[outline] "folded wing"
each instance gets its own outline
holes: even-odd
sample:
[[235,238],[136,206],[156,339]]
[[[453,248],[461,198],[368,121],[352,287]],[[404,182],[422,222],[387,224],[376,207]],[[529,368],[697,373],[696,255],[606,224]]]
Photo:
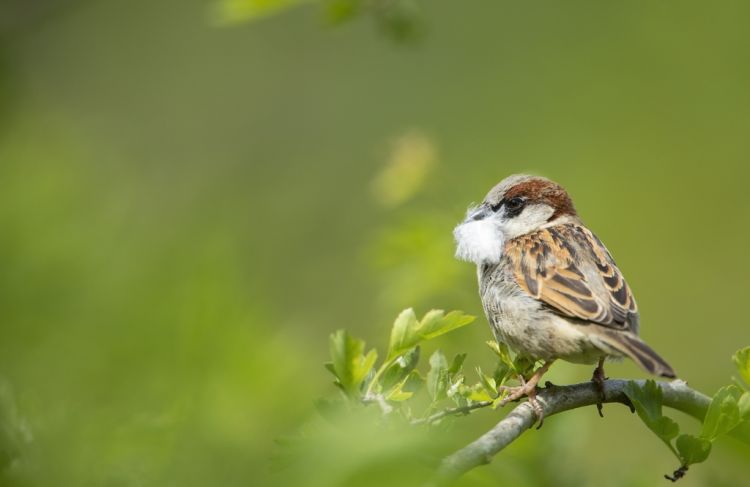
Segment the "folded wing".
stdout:
[[620,330],[638,333],[638,316],[636,303],[629,287],[607,250],[599,239],[583,226],[575,224],[565,224],[547,228],[506,242],[505,253],[510,262],[513,274],[518,285],[531,295],[562,315]]

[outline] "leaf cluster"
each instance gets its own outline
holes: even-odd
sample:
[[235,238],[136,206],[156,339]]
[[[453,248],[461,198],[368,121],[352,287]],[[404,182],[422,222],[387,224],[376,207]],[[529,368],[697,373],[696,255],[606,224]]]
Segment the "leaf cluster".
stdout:
[[[413,309],[406,309],[398,315],[392,326],[387,350],[383,361],[377,365],[379,355],[376,349],[366,350],[365,342],[351,336],[345,329],[333,333],[330,338],[331,361],[325,366],[335,377],[334,384],[338,387],[350,404],[359,405],[378,404],[385,415],[398,411],[399,415],[414,423],[435,423],[450,415],[463,414],[480,407],[496,406],[501,397],[498,393],[498,387],[504,384],[512,377],[527,370],[533,363],[513,358],[506,347],[493,341],[487,343],[499,359],[494,372],[486,375],[479,366],[475,370],[479,380],[469,384],[464,368],[466,354],[458,354],[450,359],[438,348],[429,356],[427,372],[421,372],[418,368],[423,343],[470,324],[476,318],[459,311],[446,312],[432,309],[419,320]],[[414,395],[421,391],[421,401]]]
[[680,467],[670,479],[675,480],[683,476],[689,466],[705,461],[710,454],[713,442],[722,436],[750,426],[750,348],[750,346],[739,351],[732,358],[744,383],[739,381],[721,388],[713,396],[703,421],[700,433],[696,435],[680,433],[680,425],[662,413],[662,391],[652,379],[648,381],[642,386],[635,382],[630,383],[626,393],[641,420],[655,434],[660,438],[680,462]]

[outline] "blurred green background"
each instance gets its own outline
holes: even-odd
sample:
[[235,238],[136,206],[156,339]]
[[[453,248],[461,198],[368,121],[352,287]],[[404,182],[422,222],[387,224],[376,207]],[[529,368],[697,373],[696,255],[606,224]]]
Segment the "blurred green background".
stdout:
[[[437,455],[455,450],[492,426],[504,412],[482,410],[428,436],[396,431],[382,446],[364,425],[348,425],[349,436],[314,432],[308,452],[285,454],[276,439],[296,435],[315,423],[314,400],[336,394],[326,370],[329,332],[342,327],[382,348],[392,320],[404,307],[458,309],[480,316],[475,324],[435,341],[447,353],[467,351],[469,364],[492,363],[484,343],[491,335],[482,315],[472,266],[454,261],[451,231],[470,203],[511,172],[533,172],[553,178],[569,189],[585,222],[607,243],[637,295],[642,317],[642,335],[694,387],[710,394],[731,379],[730,354],[750,342],[746,312],[750,260],[744,257],[749,236],[750,6],[747,2],[422,2],[419,39],[402,44],[383,34],[366,15],[332,28],[315,5],[305,5],[253,22],[217,25],[208,1],[0,1],[0,483],[16,486],[384,485],[412,485],[407,468],[392,457],[431,444]],[[664,485],[661,475],[676,468],[674,457],[625,408],[612,405],[602,421],[592,407],[555,417],[462,481],[466,485]],[[706,463],[694,467],[680,485],[740,485],[748,479],[748,448],[724,439]],[[588,367],[558,364],[548,376],[555,383],[588,380]],[[611,377],[644,377],[630,361],[608,367]]]

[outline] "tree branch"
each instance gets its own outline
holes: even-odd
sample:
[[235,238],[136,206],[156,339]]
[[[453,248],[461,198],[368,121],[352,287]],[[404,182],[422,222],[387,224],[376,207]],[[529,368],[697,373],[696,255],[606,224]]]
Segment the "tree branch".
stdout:
[[[446,485],[477,466],[489,463],[494,456],[535,424],[537,418],[531,406],[526,402],[518,405],[489,431],[470,444],[447,457],[440,463],[433,485]],[[596,404],[600,401],[599,393],[593,383],[589,382],[566,386],[549,385],[539,391],[537,398],[544,410],[545,417],[569,410]],[[709,397],[688,387],[683,380],[657,383],[663,392],[663,405],[683,412],[702,422],[710,402]],[[628,380],[612,379],[604,382],[604,402],[631,405],[625,393]],[[645,381],[634,381],[642,386]]]
[[445,417],[453,415],[465,415],[476,409],[487,407],[492,405],[494,401],[489,400],[485,401],[482,401],[466,406],[450,408],[440,411],[425,418],[416,419],[410,422],[412,425],[427,424],[433,423]]

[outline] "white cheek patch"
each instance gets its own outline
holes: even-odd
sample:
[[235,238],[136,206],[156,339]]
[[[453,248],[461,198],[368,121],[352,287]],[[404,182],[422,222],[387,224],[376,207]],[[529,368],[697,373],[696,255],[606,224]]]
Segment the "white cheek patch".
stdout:
[[501,230],[492,217],[490,217],[480,220],[470,221],[459,224],[454,230],[453,234],[456,241],[457,246],[455,255],[457,259],[476,263],[477,265],[486,264],[495,264],[500,262],[503,252],[504,241]]
[[530,204],[523,210],[522,214],[512,218],[504,220],[502,224],[502,231],[505,236],[510,239],[535,231],[542,227],[554,213],[554,209],[546,204]]

